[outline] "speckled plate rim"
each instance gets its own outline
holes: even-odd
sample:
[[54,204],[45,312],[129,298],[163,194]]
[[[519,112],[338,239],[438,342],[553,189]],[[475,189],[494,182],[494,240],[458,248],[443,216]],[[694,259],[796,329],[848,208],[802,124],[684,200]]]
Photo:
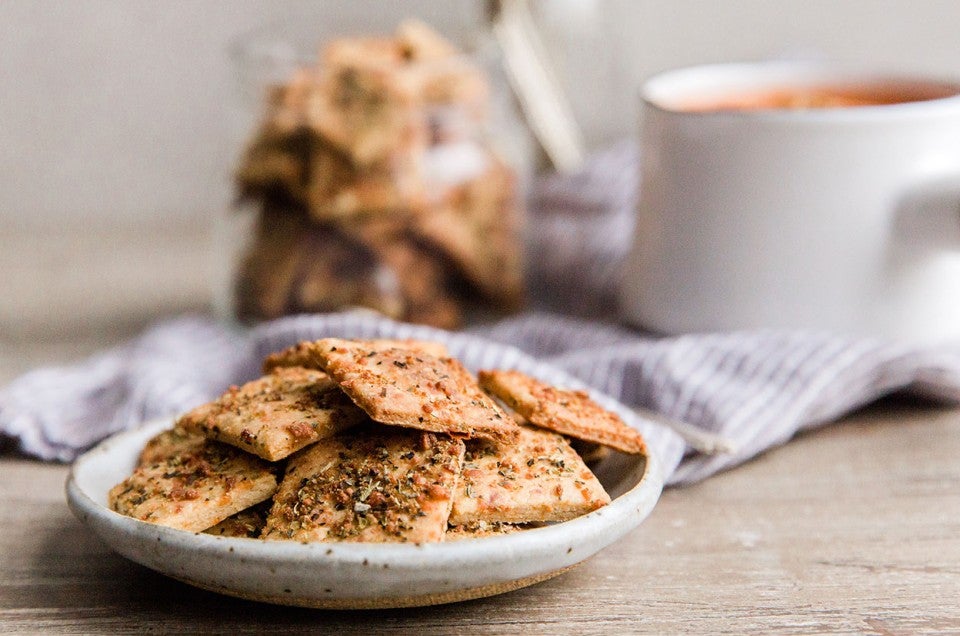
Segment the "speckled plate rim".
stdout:
[[437,544],[305,544],[222,537],[182,531],[143,522],[115,513],[107,507],[107,491],[131,472],[138,453],[149,438],[172,425],[171,419],[155,421],[135,430],[114,435],[80,457],[72,466],[66,485],[67,500],[74,514],[117,553],[146,567],[201,588],[243,598],[281,604],[325,608],[375,608],[429,605],[489,596],[539,582],[566,571],[616,541],[639,525],[655,506],[663,486],[656,457],[630,457],[616,453],[599,464],[595,472],[614,497],[610,505],[571,521],[507,535]]

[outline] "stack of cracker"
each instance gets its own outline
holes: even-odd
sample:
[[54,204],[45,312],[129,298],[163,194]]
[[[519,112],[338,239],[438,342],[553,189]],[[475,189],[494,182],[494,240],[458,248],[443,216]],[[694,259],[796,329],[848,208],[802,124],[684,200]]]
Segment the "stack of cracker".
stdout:
[[502,534],[581,516],[609,503],[610,498],[570,441],[574,438],[595,451],[600,445],[635,454],[646,453],[642,437],[583,393],[558,389],[515,371],[482,371],[479,382],[439,344],[415,341],[328,339],[303,344],[267,357],[264,376],[186,414],[170,429],[148,442],[132,475],[109,492],[111,509],[140,520],[186,530],[226,536],[302,542],[436,542]]
[[240,197],[257,206],[259,216],[253,240],[242,260],[236,283],[236,312],[244,319],[267,319],[295,312],[328,311],[351,305],[367,306],[397,319],[449,328],[460,325],[468,309],[513,312],[522,302],[518,199],[514,174],[483,137],[488,124],[489,86],[483,71],[420,21],[407,21],[390,38],[349,38],[332,41],[322,50],[317,67],[300,69],[288,83],[271,90],[266,116],[243,157],[236,176]]

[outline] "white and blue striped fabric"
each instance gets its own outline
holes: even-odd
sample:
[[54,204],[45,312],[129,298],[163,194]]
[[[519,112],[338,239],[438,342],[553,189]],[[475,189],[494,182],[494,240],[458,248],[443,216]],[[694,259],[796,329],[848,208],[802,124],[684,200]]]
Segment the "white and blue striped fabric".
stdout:
[[[456,333],[394,322],[364,311],[285,318],[245,332],[235,331],[207,317],[189,317],[158,325],[134,341],[72,367],[39,370],[22,376],[0,392],[0,432],[18,440],[21,451],[40,458],[68,461],[101,438],[158,417],[172,416],[216,396],[227,386],[257,376],[263,356],[301,340],[323,337],[412,337],[442,341],[471,368],[518,368],[561,386],[589,388],[602,404],[617,411],[646,436],[651,452],[656,453],[670,483],[691,483],[744,461],[770,447],[783,443],[801,429],[823,425],[890,392],[903,391],[941,401],[960,402],[960,348],[923,350],[886,343],[814,333],[766,331],[653,339],[619,327],[549,314],[529,314],[465,332]],[[729,452],[699,454],[677,432],[639,414],[631,406],[654,411],[725,441]]]
[[889,393],[906,392],[949,403],[960,403],[960,345],[929,349],[824,333],[761,331],[654,338],[598,319],[615,315],[615,292],[624,255],[629,247],[637,182],[637,147],[624,142],[595,157],[580,174],[543,178],[533,189],[527,249],[532,256],[528,276],[535,310],[503,321],[456,333],[398,323],[362,311],[286,318],[241,332],[207,317],[185,317],[154,326],[135,340],[72,367],[43,369],[26,374],[0,390],[0,434],[15,440],[22,452],[44,459],[68,461],[104,437],[155,418],[172,416],[215,397],[228,386],[256,377],[264,355],[299,341],[324,337],[416,337],[443,341],[471,368],[519,368],[561,386],[591,388],[596,398],[643,432],[669,483],[690,483],[736,465],[773,446],[784,443],[800,430],[826,424]]

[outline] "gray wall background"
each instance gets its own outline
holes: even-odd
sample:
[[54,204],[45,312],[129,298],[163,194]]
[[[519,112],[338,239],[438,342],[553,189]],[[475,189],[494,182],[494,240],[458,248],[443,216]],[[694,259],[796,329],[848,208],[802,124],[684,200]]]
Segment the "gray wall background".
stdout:
[[[235,36],[276,20],[315,29],[318,36],[344,28],[356,31],[386,29],[404,15],[422,15],[456,40],[467,41],[483,21],[480,0],[383,2],[278,0],[271,2],[204,0],[95,0],[71,2],[4,0],[0,4],[0,225],[28,227],[189,222],[219,214],[229,202],[229,173],[243,125],[236,76],[226,49]],[[544,26],[581,121],[593,146],[633,132],[636,116],[636,88],[644,78],[659,70],[700,62],[815,56],[960,78],[960,3],[953,0],[640,0],[540,0]]]

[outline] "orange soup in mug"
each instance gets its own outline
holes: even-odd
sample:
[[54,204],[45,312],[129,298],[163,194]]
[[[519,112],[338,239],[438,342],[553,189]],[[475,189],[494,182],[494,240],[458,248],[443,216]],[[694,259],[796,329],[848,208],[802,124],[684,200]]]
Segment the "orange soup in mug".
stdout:
[[789,109],[841,108],[890,105],[933,100],[951,96],[953,92],[941,86],[929,85],[925,86],[911,85],[880,84],[876,85],[829,85],[773,88],[760,91],[749,91],[690,100],[679,109],[690,112]]

